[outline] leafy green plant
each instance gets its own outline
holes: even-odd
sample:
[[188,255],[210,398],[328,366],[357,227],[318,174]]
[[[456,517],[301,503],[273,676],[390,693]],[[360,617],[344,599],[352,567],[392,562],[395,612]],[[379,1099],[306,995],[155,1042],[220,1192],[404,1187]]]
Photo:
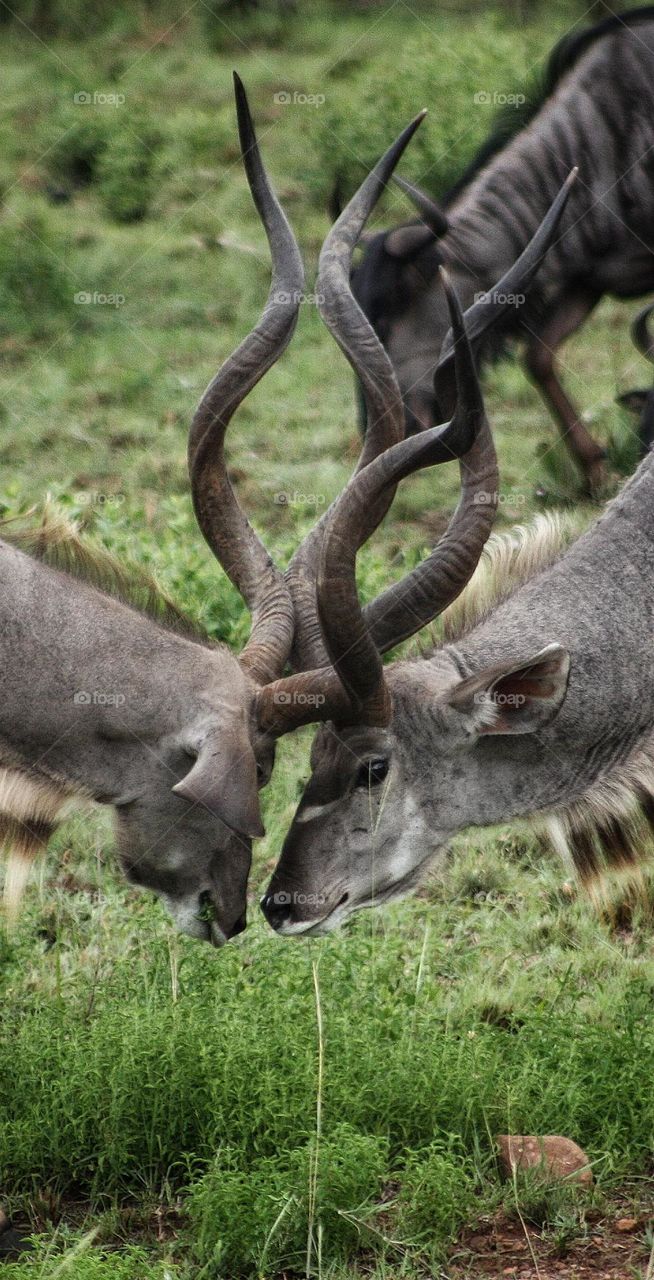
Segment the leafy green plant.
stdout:
[[73,300],[74,284],[65,268],[64,249],[52,233],[45,215],[39,211],[24,218],[9,217],[0,223],[0,335],[11,338],[28,338],[37,340],[51,334],[54,328],[72,321],[74,314]]
[[249,46],[277,47],[291,37],[291,30],[295,17],[295,5],[281,0],[263,0],[263,4],[255,0],[219,0],[211,8],[205,7],[202,14],[204,30],[209,47],[216,53],[228,53]]
[[114,130],[106,147],[98,159],[97,179],[99,196],[109,216],[118,223],[129,223],[142,220],[148,214],[157,183],[157,153],[161,143],[161,134],[145,120],[130,119],[129,126]]
[[[302,1266],[307,1250],[307,1236],[312,1224],[314,1233],[329,1241],[330,1255],[336,1259],[349,1257],[360,1239],[359,1217],[378,1193],[388,1163],[385,1140],[360,1133],[343,1123],[317,1146],[315,1136],[299,1148],[259,1159],[245,1172],[238,1152],[233,1149],[219,1152],[208,1172],[194,1185],[188,1203],[197,1260],[203,1266],[212,1265],[220,1276],[250,1275],[254,1266],[258,1273]],[[315,1200],[313,1204],[311,1186],[315,1178]]]
[[74,189],[92,184],[97,175],[98,163],[107,146],[112,126],[112,119],[106,110],[99,109],[91,103],[75,103],[72,88],[67,100],[47,123],[43,130],[44,164],[50,179]]
[[[473,17],[464,61],[451,50],[451,30],[447,21],[431,12],[429,22],[420,25],[394,47],[383,44],[372,60],[356,61],[346,79],[339,59],[319,86],[326,101],[317,114],[319,130],[313,188],[325,198],[337,177],[344,192],[351,192],[393,138],[419,108],[428,107],[429,114],[402,161],[402,172],[435,194],[442,194],[454,183],[487,134],[494,120],[492,101],[495,94],[516,94],[524,89],[522,82],[528,61],[530,33],[525,31],[523,47],[517,57],[515,37],[494,14],[486,12],[483,17]],[[407,217],[407,201],[397,193],[389,196],[393,212]],[[462,110],[468,123],[465,130],[460,129]],[[384,94],[380,96],[377,85],[384,84]]]
[[457,1138],[437,1138],[427,1148],[411,1153],[398,1173],[399,1191],[397,1215],[400,1238],[408,1240],[430,1254],[433,1261],[442,1251],[442,1247],[474,1213],[477,1190],[477,1181],[473,1164],[461,1149]]

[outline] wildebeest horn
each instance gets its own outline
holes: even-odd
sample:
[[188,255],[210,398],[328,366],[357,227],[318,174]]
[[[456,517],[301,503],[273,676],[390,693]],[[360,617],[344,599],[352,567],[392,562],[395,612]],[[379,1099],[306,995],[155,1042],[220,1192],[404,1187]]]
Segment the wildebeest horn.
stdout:
[[257,325],[225,362],[204,393],[191,424],[188,451],[193,501],[198,523],[209,546],[244,599],[252,614],[251,634],[240,660],[258,682],[273,680],[282,672],[292,644],[294,617],[290,591],[240,507],[227,474],[224,455],[224,439],[227,426],[240,403],[284,351],[294,331],[304,283],[303,265],[294,235],[271,188],[261,158],[244,88],[235,72],[234,81],[241,150],[250,189],[269,242],[274,269],[267,304]]
[[335,222],[339,218],[343,208],[342,189],[342,180],[340,172],[335,179],[328,198],[328,210],[331,222]]
[[[326,238],[320,256],[316,291],[320,313],[359,378],[365,400],[368,426],[357,467],[357,472],[404,436],[404,410],[400,391],[389,358],[366,317],[352,295],[350,277],[352,255],[366,221],[405,149],[426,114],[422,111],[403,131],[366,178],[345,208]],[[296,621],[293,664],[300,669],[315,668],[327,661],[317,611],[315,579],[328,513],[321,518],[295,554],[285,577],[293,599]],[[385,491],[372,514],[375,528],[392,502],[393,491]]]
[[652,363],[654,363],[654,338],[648,331],[648,320],[654,309],[654,302],[646,305],[636,316],[632,323],[630,331],[633,342],[639,352]]
[[410,199],[420,214],[423,221],[431,230],[436,238],[445,235],[449,229],[449,222],[447,217],[435,201],[415,185],[399,176],[395,176],[394,182]]
[[382,493],[392,492],[399,481],[420,469],[457,458],[461,459],[463,494],[447,534],[425,562],[376,601],[394,611],[398,598],[407,622],[402,638],[414,633],[439,613],[461,591],[473,573],[493,522],[498,484],[496,456],[472,354],[456,295],[442,272],[455,339],[454,358],[458,405],[450,422],[396,443],[355,476],[329,512],[318,578],[318,605],[326,648],[334,668],[285,678],[259,691],[259,713],[261,726],[281,733],[303,722],[330,719],[380,725],[387,724],[391,709],[380,654],[358,600],[355,569],[357,552],[373,531]]
[[[516,297],[525,292],[551,244],[578,172],[576,167],[571,171],[543,220],[530,241],[515,262],[493,288],[471,306],[465,312],[466,330],[473,346],[505,311],[516,304]],[[434,374],[434,384],[437,399],[444,374],[451,369],[453,357],[451,329],[445,337],[442,354]]]

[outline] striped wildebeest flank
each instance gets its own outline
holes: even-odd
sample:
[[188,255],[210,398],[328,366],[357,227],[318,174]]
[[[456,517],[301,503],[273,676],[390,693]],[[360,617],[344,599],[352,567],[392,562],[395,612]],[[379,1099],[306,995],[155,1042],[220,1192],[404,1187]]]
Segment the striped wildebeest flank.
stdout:
[[[638,435],[641,454],[648,453],[654,442],[654,385],[646,388],[639,388],[624,392],[616,397],[617,402],[636,416],[638,420]],[[654,303],[650,303],[637,314],[631,326],[631,336],[636,349],[652,364],[654,364],[654,339],[649,330],[649,319],[654,309]]]
[[513,108],[514,132],[507,137],[506,121],[486,142],[456,185],[445,196],[442,208],[413,185],[401,184],[417,206],[421,220],[372,236],[352,280],[355,294],[390,356],[402,392],[409,431],[432,426],[449,398],[436,373],[449,321],[438,274],[438,265],[445,264],[465,309],[482,292],[489,290],[529,239],[571,167],[579,165],[579,177],[557,240],[526,299],[508,298],[503,319],[486,342],[473,325],[469,330],[482,358],[500,352],[503,338],[517,337],[524,345],[524,364],[553,415],[590,490],[601,485],[603,450],[587,429],[561,383],[557,367],[557,349],[580,326],[605,293],[621,298],[638,297],[654,288],[654,5],[608,17],[593,28],[566,37],[552,50],[539,100],[530,104],[527,120]]
[[[263,834],[258,792],[271,776],[276,736],[259,727],[258,712],[262,691],[290,665],[311,668],[326,662],[315,601],[315,573],[327,512],[299,547],[285,574],[276,567],[239,506],[225,467],[224,438],[229,422],[243,399],[281,355],[294,332],[305,279],[298,245],[263,168],[243,85],[235,76],[237,113],[242,154],[250,189],[269,241],[274,271],[267,304],[257,325],[220,369],[202,397],[189,431],[189,466],[194,509],[204,538],[252,613],[251,635],[239,656],[199,634],[142,574],[138,582],[108,554],[91,550],[68,524],[52,516],[36,531],[9,532],[0,544],[2,708],[0,715],[0,839],[9,852],[5,884],[5,904],[14,915],[32,862],[72,803],[81,798],[114,807],[120,860],[129,879],[161,894],[181,930],[219,946],[245,926],[246,892],[253,838]],[[366,394],[371,428],[361,450],[360,468],[402,437],[403,419],[388,410],[385,358],[369,358]],[[396,163],[424,116],[422,112],[401,134],[354,195],[341,222],[342,233],[352,247]],[[341,304],[343,291],[351,304],[338,337],[345,351],[360,342],[359,316],[337,260],[323,271],[324,314]],[[383,495],[374,515],[381,519],[391,499]]]
[[[382,665],[382,653],[417,632],[456,601],[475,572],[492,526],[498,481],[497,461],[465,325],[448,283],[448,303],[454,314],[457,408],[453,422],[407,437],[354,477],[331,514],[323,545],[318,581],[318,604],[324,642],[333,669],[293,677],[323,691],[323,703],[305,718],[321,723],[311,753],[311,774],[262,905],[271,926],[287,935],[327,931],[358,909],[389,901],[411,890],[461,829],[540,815],[585,882],[590,882],[607,866],[632,867],[644,849],[654,814],[654,461],[651,453],[599,521],[562,553],[555,525],[542,521],[535,534],[495,546],[493,583],[471,584],[459,608],[446,614],[445,641],[425,656]],[[424,562],[362,612],[356,586],[356,553],[370,533],[381,495],[415,470],[448,460],[463,426],[473,441],[460,459],[461,500],[439,544]],[[398,384],[391,394],[395,413],[402,409]],[[335,670],[343,690],[331,690]]]

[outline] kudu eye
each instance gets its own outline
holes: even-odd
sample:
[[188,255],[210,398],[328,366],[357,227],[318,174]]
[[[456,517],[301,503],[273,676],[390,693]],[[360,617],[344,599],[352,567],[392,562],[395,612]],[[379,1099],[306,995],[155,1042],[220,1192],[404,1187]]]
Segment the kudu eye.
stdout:
[[368,761],[360,767],[356,779],[355,786],[358,788],[364,788],[368,789],[379,785],[383,782],[387,775],[389,770],[389,761],[385,758],[376,758]]

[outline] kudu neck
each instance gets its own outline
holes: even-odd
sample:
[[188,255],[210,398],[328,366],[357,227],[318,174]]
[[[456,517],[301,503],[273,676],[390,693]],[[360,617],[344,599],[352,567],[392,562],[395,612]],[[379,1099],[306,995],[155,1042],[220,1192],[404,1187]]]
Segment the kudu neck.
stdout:
[[[651,735],[654,718],[654,602],[650,588],[654,575],[654,459],[648,458],[601,519],[550,567],[536,573],[467,634],[424,660],[397,664],[393,678],[394,730],[421,769],[430,761],[433,784],[443,752],[459,751],[470,824],[502,822],[575,800],[627,762]],[[451,725],[442,712],[448,690],[460,679],[506,663],[525,664],[553,643],[568,651],[571,661],[566,697],[554,718],[537,732],[517,735],[488,734],[471,747],[451,736]]]

